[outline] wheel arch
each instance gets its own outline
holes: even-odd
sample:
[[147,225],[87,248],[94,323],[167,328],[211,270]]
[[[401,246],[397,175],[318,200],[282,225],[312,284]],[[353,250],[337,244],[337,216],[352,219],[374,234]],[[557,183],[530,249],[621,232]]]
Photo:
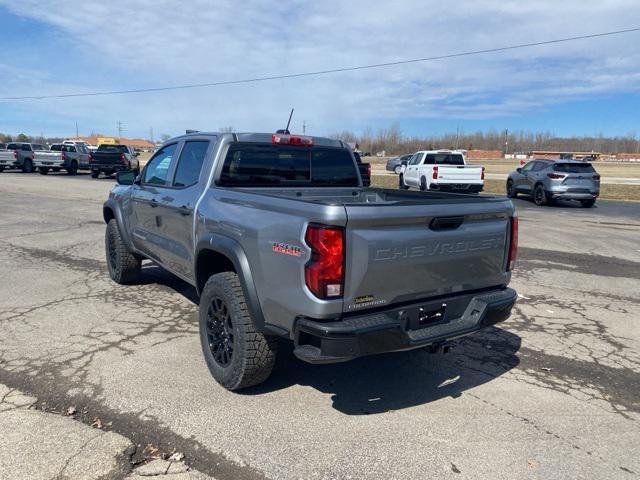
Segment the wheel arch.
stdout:
[[121,236],[127,247],[130,251],[135,252],[136,250],[133,245],[129,232],[125,227],[121,211],[116,203],[111,198],[103,204],[103,219],[106,225],[110,220],[115,219],[117,223]]
[[249,264],[246,254],[240,244],[234,239],[218,234],[207,234],[198,241],[194,258],[194,273],[196,289],[199,297],[206,282],[211,275],[228,271],[232,271],[238,275],[252,320],[257,331],[267,333],[282,335],[283,332],[276,332],[266,324]]

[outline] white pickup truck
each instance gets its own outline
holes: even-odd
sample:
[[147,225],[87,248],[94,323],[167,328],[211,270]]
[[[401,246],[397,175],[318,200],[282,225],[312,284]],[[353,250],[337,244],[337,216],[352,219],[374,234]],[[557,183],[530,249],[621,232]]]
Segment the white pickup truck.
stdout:
[[454,150],[435,150],[431,151],[417,151],[403,167],[399,177],[399,188],[404,189],[415,187],[423,191],[430,190],[435,190],[462,193],[477,193],[483,190],[484,182],[484,167],[479,165],[467,165],[463,152]]

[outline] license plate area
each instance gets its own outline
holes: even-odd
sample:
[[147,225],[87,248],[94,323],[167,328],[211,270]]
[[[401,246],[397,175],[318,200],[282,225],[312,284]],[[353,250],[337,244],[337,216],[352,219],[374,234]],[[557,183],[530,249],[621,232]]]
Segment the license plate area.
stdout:
[[402,311],[401,316],[404,330],[416,330],[446,323],[448,322],[447,308],[447,304],[443,302],[436,304],[431,304],[419,307],[415,307]]

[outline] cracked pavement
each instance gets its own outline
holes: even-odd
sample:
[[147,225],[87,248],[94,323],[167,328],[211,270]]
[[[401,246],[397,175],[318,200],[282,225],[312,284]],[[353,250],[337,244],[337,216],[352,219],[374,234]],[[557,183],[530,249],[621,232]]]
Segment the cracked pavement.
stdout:
[[[192,287],[147,263],[141,283],[125,287],[110,282],[105,268],[101,206],[113,181],[58,175],[39,176],[7,172],[0,174],[0,368],[0,432],[9,431],[8,415],[48,412],[61,414],[74,405],[79,428],[101,419],[103,430],[89,429],[99,439],[108,431],[138,447],[131,461],[143,463],[153,457],[151,452],[183,452],[187,465],[217,479],[310,478],[633,478],[640,475],[640,425],[640,206],[630,203],[599,202],[594,209],[563,207],[536,208],[527,200],[515,200],[520,218],[520,258],[512,283],[521,296],[510,320],[457,343],[449,356],[429,355],[422,351],[363,358],[343,365],[315,366],[300,363],[287,348],[278,360],[277,371],[266,384],[241,394],[226,392],[210,378],[200,352],[196,320],[197,297]],[[0,448],[0,469],[9,456]],[[113,473],[111,478],[123,478],[125,470]]]

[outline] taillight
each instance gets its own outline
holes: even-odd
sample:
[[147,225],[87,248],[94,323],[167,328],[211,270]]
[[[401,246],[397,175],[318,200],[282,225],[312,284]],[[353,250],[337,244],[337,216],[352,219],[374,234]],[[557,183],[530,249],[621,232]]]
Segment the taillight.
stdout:
[[547,177],[553,179],[562,179],[566,178],[566,175],[559,174],[555,173],[547,173]]
[[518,247],[518,236],[519,224],[518,217],[511,217],[510,222],[510,242],[509,247],[507,267],[507,271],[510,271],[514,268],[517,257]]
[[481,180],[485,180],[485,167],[482,167],[481,176]]
[[601,178],[599,174],[595,174],[597,175],[593,175],[592,179],[595,181],[600,181],[600,177]]
[[61,152],[61,158],[64,162],[66,160],[66,156],[65,152]]
[[438,178],[438,166],[434,166],[433,169],[432,178],[435,180],[439,179]]
[[313,225],[309,225],[305,234],[305,241],[312,251],[311,259],[305,266],[305,282],[310,291],[318,298],[324,299],[341,297],[343,293],[344,273],[344,229],[340,227],[333,227]]
[[121,153],[120,159],[122,164],[126,165],[127,164],[127,160],[125,154],[123,153]]
[[94,162],[92,161],[94,160],[92,155],[90,152],[88,155],[88,162]]
[[14,150],[13,152],[14,160],[17,160],[18,158],[17,150]]
[[309,146],[313,146],[313,138],[309,136],[305,136],[284,134],[272,134],[272,144],[286,145]]

